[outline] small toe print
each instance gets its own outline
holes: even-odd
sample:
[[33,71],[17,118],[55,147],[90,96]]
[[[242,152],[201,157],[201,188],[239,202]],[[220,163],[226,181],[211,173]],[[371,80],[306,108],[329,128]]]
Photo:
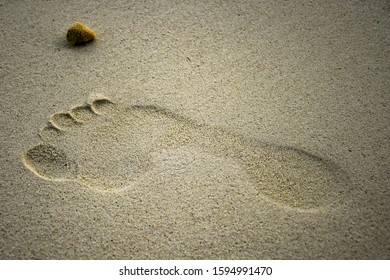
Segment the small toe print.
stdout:
[[57,128],[53,126],[51,122],[49,122],[45,127],[41,128],[39,134],[42,139],[49,142],[50,141],[53,139],[57,139],[63,135],[63,131],[62,131]]
[[76,126],[78,126],[79,123],[68,113],[57,113],[52,116],[50,120],[53,126],[61,130],[67,130],[72,128]]
[[92,121],[97,116],[95,112],[92,110],[91,105],[87,104],[88,105],[79,106],[72,109],[71,109],[70,113],[73,118],[79,122],[85,123],[86,122]]
[[107,99],[100,99],[93,101],[91,106],[94,112],[95,112],[98,114],[104,115],[112,113],[115,109],[115,103],[114,103]]

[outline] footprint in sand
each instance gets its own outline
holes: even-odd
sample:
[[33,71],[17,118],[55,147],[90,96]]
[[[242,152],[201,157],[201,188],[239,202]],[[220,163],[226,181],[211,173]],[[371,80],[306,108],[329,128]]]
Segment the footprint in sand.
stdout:
[[126,190],[154,166],[154,155],[168,150],[172,151],[184,147],[222,158],[233,159],[241,165],[261,196],[279,205],[302,210],[320,209],[336,203],[340,203],[345,187],[345,178],[340,168],[330,161],[318,157],[298,149],[266,144],[229,133],[223,129],[197,124],[168,110],[156,106],[144,105],[127,106],[115,103],[107,99],[97,99],[90,104],[74,107],[67,112],[54,114],[47,125],[39,131],[43,142],[23,153],[22,160],[27,168],[41,178],[54,181],[74,181],[99,191],[116,192]]

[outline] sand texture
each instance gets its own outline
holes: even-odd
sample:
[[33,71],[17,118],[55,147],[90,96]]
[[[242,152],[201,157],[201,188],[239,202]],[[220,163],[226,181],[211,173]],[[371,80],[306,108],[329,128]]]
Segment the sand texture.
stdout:
[[[390,161],[389,60],[389,4],[384,1],[313,1],[167,1],[103,1],[37,1],[33,7],[26,1],[3,1],[0,5],[1,88],[0,235],[0,259],[388,259],[390,255]],[[67,29],[75,22],[81,22],[95,31],[96,39],[87,45],[73,46],[66,41]]]

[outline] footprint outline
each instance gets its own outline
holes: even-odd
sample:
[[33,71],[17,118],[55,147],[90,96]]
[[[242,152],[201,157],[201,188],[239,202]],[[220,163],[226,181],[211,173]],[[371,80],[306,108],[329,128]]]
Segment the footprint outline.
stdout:
[[[158,147],[151,148],[146,154],[157,149],[174,149],[184,145],[203,146],[206,150],[217,155],[233,158],[245,167],[254,184],[259,184],[259,193],[264,199],[280,206],[300,211],[311,212],[320,210],[329,206],[333,200],[337,200],[336,204],[341,203],[346,181],[345,173],[333,162],[300,149],[293,147],[278,146],[233,134],[223,129],[200,124],[184,117],[180,116],[169,110],[155,105],[127,105],[118,109],[119,105],[106,98],[96,99],[90,104],[77,105],[66,112],[55,113],[49,119],[49,123],[41,129],[39,134],[43,142],[22,153],[22,160],[27,169],[42,179],[60,182],[67,181],[77,182],[98,191],[109,192],[115,192],[127,191],[131,183],[142,177],[150,168],[148,160],[137,159],[138,155],[128,160],[139,170],[112,189],[105,187],[97,187],[99,179],[94,181],[88,176],[84,176],[79,161],[68,154],[66,149],[56,148],[62,142],[57,139],[64,139],[70,131],[80,129],[86,124],[90,124],[100,118],[104,121],[111,115],[119,119],[113,123],[121,124],[121,118],[127,118],[126,114],[130,115],[130,120],[141,120],[146,116],[152,119],[157,118],[156,123],[169,120],[177,123],[177,127],[171,131],[155,136]],[[271,177],[275,177],[273,184],[277,185],[280,180],[286,185],[291,180],[300,181],[300,177],[309,176],[298,168],[311,169],[311,171],[324,178],[321,182],[326,184],[328,180],[337,185],[332,191],[331,197],[315,205],[314,201],[315,195],[322,196],[327,194],[314,192],[309,194],[314,197],[307,208],[304,204],[307,194],[301,191],[299,185],[292,183],[284,189],[266,189]],[[290,158],[290,164],[285,167],[283,162],[286,158]],[[140,125],[138,128],[140,134],[146,133]],[[92,130],[96,129],[101,123],[92,125]],[[164,129],[169,130],[172,125],[168,123]],[[267,163],[278,172],[272,174],[273,168],[267,167]],[[314,179],[306,180],[306,184],[310,183]],[[157,124],[153,124],[155,129],[159,129]],[[180,134],[180,129],[188,131]],[[253,161],[244,160],[241,158],[249,158]],[[109,185],[110,181],[101,185]],[[273,155],[280,158],[272,159]],[[312,169],[309,165],[315,165]],[[260,150],[258,154],[255,149]],[[281,179],[277,177],[287,177]],[[295,180],[294,176],[299,176]],[[265,190],[260,188],[265,186]],[[259,162],[264,161],[263,165]],[[162,137],[163,141],[158,137]]]

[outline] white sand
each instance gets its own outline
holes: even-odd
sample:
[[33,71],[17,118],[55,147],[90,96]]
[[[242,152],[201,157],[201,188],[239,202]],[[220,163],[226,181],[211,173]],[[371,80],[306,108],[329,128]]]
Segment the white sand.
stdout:
[[[390,258],[389,143],[390,128],[389,95],[389,5],[382,1],[359,2],[349,1],[286,3],[282,1],[159,1],[114,1],[77,2],[11,1],[0,4],[1,89],[0,236],[1,259],[386,259]],[[76,21],[81,21],[97,33],[98,41],[83,47],[70,47],[65,40],[66,30]]]

